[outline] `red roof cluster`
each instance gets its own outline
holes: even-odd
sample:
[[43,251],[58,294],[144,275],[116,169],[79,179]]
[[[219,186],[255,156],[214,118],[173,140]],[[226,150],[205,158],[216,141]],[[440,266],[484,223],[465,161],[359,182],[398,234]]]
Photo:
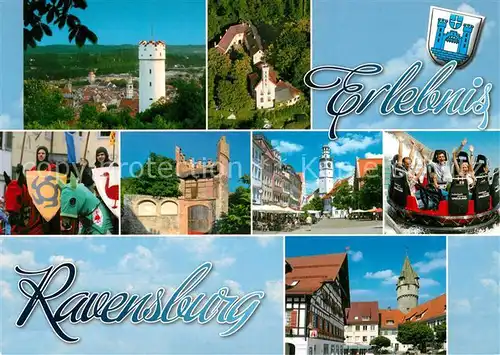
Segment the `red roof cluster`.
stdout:
[[346,313],[347,325],[368,324],[379,324],[379,313],[378,302],[373,301],[371,302],[351,302],[351,307],[346,309]]
[[221,39],[217,46],[218,51],[222,53],[223,55],[229,49],[229,45],[230,45],[234,37],[239,34],[245,33],[248,27],[246,24],[238,24],[236,25],[230,26],[226,31],[224,35]]

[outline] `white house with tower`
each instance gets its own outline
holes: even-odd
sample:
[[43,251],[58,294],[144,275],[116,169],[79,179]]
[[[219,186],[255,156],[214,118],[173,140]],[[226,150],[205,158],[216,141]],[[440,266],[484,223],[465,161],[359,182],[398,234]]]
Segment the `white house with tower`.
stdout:
[[165,71],[166,63],[166,45],[164,41],[141,41],[139,44],[139,111],[142,112],[148,109],[152,104],[160,99],[165,97],[166,91]]

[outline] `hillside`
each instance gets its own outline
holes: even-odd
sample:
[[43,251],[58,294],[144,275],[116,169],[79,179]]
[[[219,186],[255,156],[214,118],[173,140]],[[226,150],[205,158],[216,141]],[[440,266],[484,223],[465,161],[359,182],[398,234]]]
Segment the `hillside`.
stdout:
[[[138,75],[138,47],[134,45],[118,45],[114,46],[98,45],[91,45],[80,48],[72,45],[53,45],[49,46],[42,46],[26,50],[24,57],[25,79],[36,79],[53,80],[74,78],[86,76],[89,71],[97,71],[98,75],[129,73]],[[205,67],[205,45],[169,46],[167,45],[167,56],[166,60],[167,70],[177,66],[190,67]]]

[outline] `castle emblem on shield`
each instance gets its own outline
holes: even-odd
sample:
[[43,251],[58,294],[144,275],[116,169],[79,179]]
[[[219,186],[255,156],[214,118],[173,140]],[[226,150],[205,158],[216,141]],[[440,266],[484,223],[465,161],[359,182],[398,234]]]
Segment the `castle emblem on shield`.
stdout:
[[484,25],[485,17],[431,6],[430,11],[427,46],[432,59],[438,64],[443,65],[453,60],[457,61],[457,68],[463,66],[469,62],[473,57],[480,38],[481,30]]

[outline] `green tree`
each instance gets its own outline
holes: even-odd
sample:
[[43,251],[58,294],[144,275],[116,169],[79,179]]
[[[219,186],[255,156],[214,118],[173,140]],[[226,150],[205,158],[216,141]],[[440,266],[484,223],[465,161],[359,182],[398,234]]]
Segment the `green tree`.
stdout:
[[370,209],[374,207],[382,207],[382,165],[377,165],[376,169],[368,171],[363,179],[363,185],[359,192],[359,197],[362,208],[366,209]]
[[87,40],[96,45],[98,39],[96,34],[87,27],[81,23],[80,19],[69,11],[76,9],[85,10],[87,7],[87,0],[55,0],[49,1],[43,0],[24,0],[24,49],[26,50],[29,46],[34,48],[42,39],[45,35],[52,36],[52,31],[49,25],[57,25],[58,29],[68,28],[68,39],[71,44],[74,38],[77,47],[82,47]]
[[388,347],[390,347],[391,343],[390,339],[387,338],[383,336],[379,336],[371,340],[370,345],[375,346],[377,354],[378,353],[379,353],[381,348]]
[[337,189],[332,199],[332,204],[335,208],[340,209],[347,210],[353,206],[353,190],[351,186],[350,186],[348,182],[343,182]]
[[310,201],[304,206],[303,206],[302,210],[305,211],[313,210],[314,211],[323,211],[323,200],[319,197],[315,197]]
[[398,330],[397,341],[404,344],[412,345],[417,348],[421,351],[425,353],[428,345],[434,342],[434,332],[427,324],[420,322],[407,322],[399,325]]
[[151,153],[147,160],[142,166],[142,167],[135,171],[133,177],[121,179],[126,180],[125,185],[126,193],[134,194],[151,195],[157,197],[178,197],[182,194],[179,189],[179,179],[176,174],[176,163],[173,159],[159,155],[155,153]]
[[435,334],[436,348],[439,349],[443,346],[441,345],[446,342],[446,323],[444,322],[438,325],[434,328]]
[[215,224],[214,233],[219,234],[250,234],[251,214],[251,201],[250,182],[250,178],[248,175],[244,175],[239,181],[247,186],[238,186],[236,191],[229,196],[229,201],[228,214],[221,217]]
[[45,127],[56,124],[58,122],[69,122],[74,120],[74,114],[73,110],[65,105],[64,98],[60,90],[43,81],[33,80],[25,80],[24,85],[24,120],[25,128],[32,129],[36,127]]

